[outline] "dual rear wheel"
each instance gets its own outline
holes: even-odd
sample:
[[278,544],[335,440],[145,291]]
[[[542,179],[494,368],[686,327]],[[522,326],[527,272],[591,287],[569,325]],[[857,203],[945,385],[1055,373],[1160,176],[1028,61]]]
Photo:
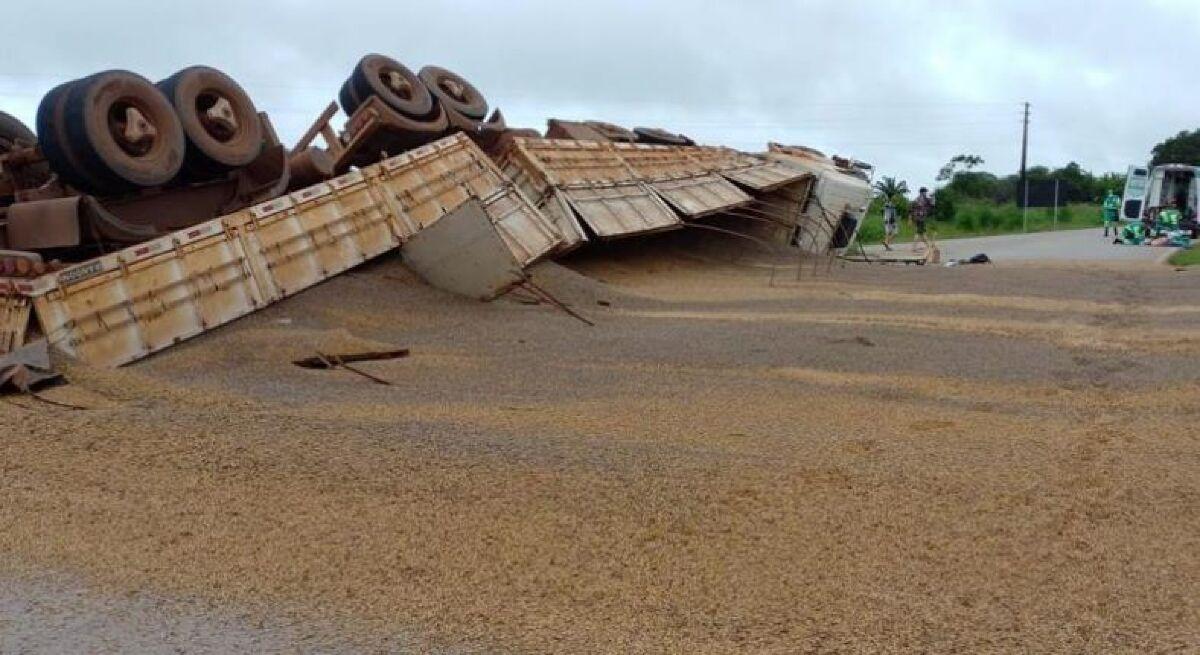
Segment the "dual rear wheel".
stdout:
[[108,71],[60,85],[45,96],[37,112],[37,129],[42,150],[55,172],[67,183],[86,192],[103,195],[121,194],[143,188],[161,186],[175,181],[196,182],[215,178],[254,160],[262,150],[263,133],[256,109],[239,85],[217,70],[192,66],[155,85],[136,73],[118,70]]
[[347,114],[351,115],[372,96],[378,97],[389,107],[404,116],[417,121],[431,118],[437,110],[433,96],[417,75],[404,65],[391,58],[377,54],[370,54],[360,60],[338,94],[340,103]]
[[474,121],[483,121],[487,116],[488,104],[484,96],[470,82],[453,72],[437,66],[426,66],[417,73],[391,58],[377,54],[370,54],[361,59],[343,85],[339,95],[340,104],[347,115],[352,115],[371,97],[377,97],[397,113],[416,121],[431,119],[439,113],[441,107]]

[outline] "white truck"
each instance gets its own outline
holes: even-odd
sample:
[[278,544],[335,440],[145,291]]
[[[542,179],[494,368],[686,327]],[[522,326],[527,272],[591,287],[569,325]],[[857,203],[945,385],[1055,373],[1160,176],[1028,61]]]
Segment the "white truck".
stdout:
[[1191,231],[1193,238],[1200,237],[1200,223],[1196,220],[1200,206],[1200,167],[1180,164],[1166,164],[1153,167],[1130,165],[1119,218],[1124,221],[1136,221],[1154,217],[1163,207],[1172,206],[1180,210],[1183,217],[1180,227]]

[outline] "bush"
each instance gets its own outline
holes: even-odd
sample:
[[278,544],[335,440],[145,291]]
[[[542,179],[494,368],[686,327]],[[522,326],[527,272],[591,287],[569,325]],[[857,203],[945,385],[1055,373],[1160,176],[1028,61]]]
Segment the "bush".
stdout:
[[1068,205],[1060,208],[1059,213],[1059,223],[1072,223],[1074,216],[1071,207]]
[[963,171],[956,174],[946,188],[961,198],[967,198],[983,200],[990,200],[1000,193],[1001,180],[993,174],[984,172]]
[[936,221],[949,221],[954,219],[956,215],[956,204],[957,198],[955,194],[947,189],[943,188],[936,191],[933,196],[935,203],[932,219]]
[[978,222],[980,228],[986,230],[992,230],[1000,227],[1000,220],[996,213],[991,207],[985,206],[979,211]]
[[882,242],[884,235],[884,229],[881,219],[875,220],[866,218],[858,233],[858,240],[863,243],[875,243]]
[[1012,231],[1018,231],[1022,229],[1024,225],[1024,221],[1022,213],[1020,209],[1007,214],[1004,218],[1003,228]]
[[975,218],[972,212],[964,210],[957,215],[955,222],[955,224],[958,229],[965,232],[970,232],[976,230],[976,223]]

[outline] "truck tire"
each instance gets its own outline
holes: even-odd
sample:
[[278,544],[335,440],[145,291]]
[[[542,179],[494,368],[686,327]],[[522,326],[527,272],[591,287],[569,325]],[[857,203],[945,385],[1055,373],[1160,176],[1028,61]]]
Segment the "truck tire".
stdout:
[[361,105],[362,101],[354,91],[352,84],[352,79],[348,78],[343,84],[338,95],[340,105],[347,116],[353,115]]
[[36,125],[39,145],[50,166],[51,171],[57,174],[60,180],[69,185],[85,191],[98,192],[103,190],[103,183],[98,176],[85,169],[66,134],[65,125],[65,106],[70,90],[79,80],[74,80],[59,85],[46,94],[40,102],[36,115]]
[[[78,155],[82,167],[99,178],[106,188],[96,191],[113,193],[163,185],[175,178],[183,165],[186,143],[182,126],[171,104],[159,89],[143,77],[127,71],[114,70],[100,73],[79,81],[70,88],[65,104],[64,112],[67,143]],[[153,127],[153,132],[134,141],[129,140],[130,129]],[[139,120],[139,125],[126,125],[131,116]]]
[[420,79],[432,94],[443,106],[464,116],[479,121],[485,120],[489,105],[483,95],[465,79],[449,70],[435,66],[425,66],[419,73]]
[[8,152],[16,146],[33,146],[37,144],[37,139],[33,132],[24,124],[14,117],[0,110],[0,154]]
[[255,105],[240,85],[221,71],[205,66],[193,66],[180,71],[156,85],[173,107],[181,125],[186,143],[186,152],[182,169],[184,178],[190,181],[202,181],[220,176],[231,170],[250,165],[263,151],[263,129]]
[[[36,147],[38,143],[36,135],[23,122],[4,112],[0,112],[0,156],[15,149]],[[19,178],[19,183],[24,186],[41,186],[51,179],[51,170],[48,161],[39,161],[20,167],[19,171],[12,171],[13,178]]]
[[[370,96],[377,96],[392,109],[409,118],[420,120],[430,117],[434,110],[434,98],[418,76],[409,69],[395,60],[379,54],[369,54],[359,61],[340,95],[344,109],[351,115]],[[353,109],[346,108],[348,103]]]

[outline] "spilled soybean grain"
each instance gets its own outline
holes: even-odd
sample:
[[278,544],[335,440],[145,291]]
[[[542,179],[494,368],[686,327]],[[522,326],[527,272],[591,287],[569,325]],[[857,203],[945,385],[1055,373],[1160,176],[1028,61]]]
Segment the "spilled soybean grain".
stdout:
[[[76,571],[104,590],[145,589],[237,607],[276,607],[333,623],[350,635],[418,635],[426,644],[518,652],[716,652],[832,650],[1138,650],[1196,643],[1200,437],[1195,429],[1196,357],[1189,347],[1165,356],[1129,345],[1124,326],[1090,320],[1126,298],[1093,294],[1081,304],[1071,274],[1037,276],[998,268],[986,279],[930,268],[919,281],[935,303],[961,315],[960,330],[930,325],[911,296],[914,278],[855,269],[816,285],[839,285],[848,295],[824,298],[836,324],[713,320],[710,315],[805,316],[805,294],[766,296],[760,271],[735,267],[702,270],[661,258],[639,283],[636,257],[590,274],[621,283],[608,287],[554,266],[539,271],[540,282],[582,309],[599,297],[619,300],[591,330],[543,306],[464,302],[400,280],[378,286],[394,264],[370,267],[133,367],[111,372],[77,368],[57,397],[96,407],[87,413],[0,407],[6,441],[0,554],[25,568]],[[363,365],[396,385],[382,388],[350,375],[295,369],[289,361],[317,349],[370,350],[411,347],[412,358]],[[1124,271],[1149,297],[1200,298],[1157,270]],[[890,313],[918,312],[908,323],[882,319],[855,294],[904,295]],[[641,290],[707,284],[721,293],[702,301],[656,297]],[[1046,324],[1025,321],[1016,333],[1007,314],[1026,291]],[[1158,334],[1175,313],[1135,310],[1136,328]],[[1036,339],[1059,325],[1084,326],[1095,339]],[[848,333],[878,344],[874,349],[830,342]]]

